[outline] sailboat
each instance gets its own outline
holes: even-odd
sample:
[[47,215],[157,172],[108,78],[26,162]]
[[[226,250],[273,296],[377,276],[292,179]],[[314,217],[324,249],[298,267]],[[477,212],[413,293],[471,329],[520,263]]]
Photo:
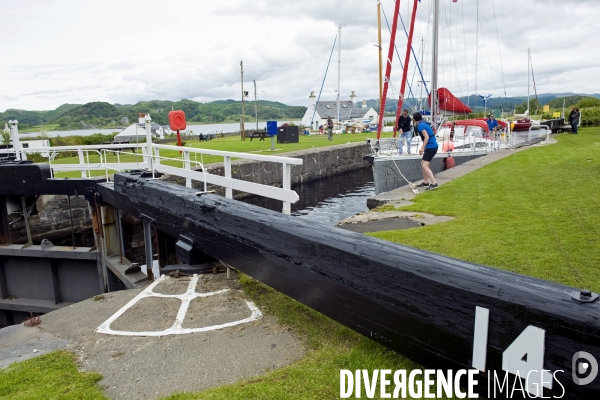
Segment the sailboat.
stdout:
[[[376,140],[371,140],[372,154],[363,158],[372,165],[376,194],[392,190],[402,186],[410,185],[416,193],[418,191],[411,182],[422,179],[421,156],[417,154],[404,156],[398,154],[395,144],[396,138],[382,139],[379,134],[382,130],[378,129]],[[432,88],[430,96],[431,119],[435,131],[439,130],[437,124],[442,111],[455,113],[471,111],[468,107],[450,93],[448,89],[439,87],[437,78],[439,7],[439,0],[433,0],[433,32],[432,73],[431,80]],[[493,141],[486,138],[483,131],[487,126],[480,131],[468,130],[463,130],[463,143],[452,155],[457,165],[487,154]],[[385,84],[381,98],[380,110],[384,110],[387,93],[387,86],[391,72],[395,34],[399,12],[399,1],[397,1],[394,16],[385,76]],[[406,77],[408,67],[410,50],[418,0],[414,0],[412,16],[409,33],[402,81],[398,106],[399,111],[402,107],[403,95],[405,91]],[[432,160],[430,167],[434,174],[440,172],[445,169],[445,160],[449,154],[444,155],[441,148],[437,156]],[[382,125],[383,113],[379,115],[379,126]]]

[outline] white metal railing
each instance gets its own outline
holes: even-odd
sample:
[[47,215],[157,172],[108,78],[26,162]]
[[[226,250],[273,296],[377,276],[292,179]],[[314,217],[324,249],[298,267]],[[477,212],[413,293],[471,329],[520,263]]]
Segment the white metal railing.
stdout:
[[[283,201],[283,213],[291,214],[291,203],[295,203],[299,198],[296,192],[291,189],[291,165],[303,165],[303,160],[289,157],[256,155],[252,154],[167,145],[141,143],[135,147],[130,144],[121,144],[22,148],[18,151],[24,156],[28,153],[52,152],[53,156],[48,160],[52,171],[60,172],[81,171],[81,178],[91,178],[91,171],[104,171],[107,181],[110,173],[134,169],[144,169],[185,178],[187,187],[192,187],[192,181],[202,182],[205,190],[208,183],[224,187],[228,198],[232,198],[235,190]],[[235,158],[282,164],[282,188],[237,179],[232,177],[231,161]],[[221,156],[224,161],[224,176],[207,173],[203,163],[203,155]],[[65,152],[77,152],[79,163],[67,164],[58,163],[57,155]],[[160,150],[173,150],[181,152],[181,158],[164,157],[160,155]],[[163,161],[177,161],[182,163],[183,167],[166,166]],[[136,162],[121,161],[124,155],[136,157]],[[128,153],[123,150],[133,148],[142,150],[141,154],[137,152]],[[109,160],[110,156],[118,158],[115,163]],[[93,155],[95,161],[90,161]],[[194,171],[197,167],[201,171]]]

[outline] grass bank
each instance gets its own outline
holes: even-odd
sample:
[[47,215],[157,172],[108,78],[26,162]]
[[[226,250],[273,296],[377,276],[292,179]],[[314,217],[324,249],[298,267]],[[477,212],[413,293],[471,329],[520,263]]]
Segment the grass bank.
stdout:
[[600,182],[600,128],[584,128],[579,135],[564,134],[556,136],[557,144],[532,148],[515,154],[446,184],[435,190],[416,197],[413,205],[403,209],[457,217],[452,222],[412,230],[371,233],[371,236],[404,244],[461,259],[565,284],[600,291],[600,277],[597,273],[600,262],[600,198],[597,193]]
[[[407,209],[457,217],[452,222],[402,231],[390,231],[371,234],[376,237],[471,261],[574,286],[600,291],[600,278],[596,272],[600,259],[600,215],[600,199],[597,195],[600,176],[600,128],[583,128],[580,135],[559,135],[557,144],[533,148],[512,155],[447,184],[434,191],[418,195],[414,204]],[[256,281],[242,275],[241,279],[246,291],[265,312],[271,313],[305,340],[307,353],[304,358],[290,366],[236,384],[191,394],[175,394],[168,399],[318,399],[339,397],[339,369],[409,369],[417,367],[411,361],[365,338]],[[32,374],[45,365],[38,366],[39,358],[27,361]],[[35,385],[39,393],[44,393],[47,383]],[[0,385],[0,396],[7,396]]]

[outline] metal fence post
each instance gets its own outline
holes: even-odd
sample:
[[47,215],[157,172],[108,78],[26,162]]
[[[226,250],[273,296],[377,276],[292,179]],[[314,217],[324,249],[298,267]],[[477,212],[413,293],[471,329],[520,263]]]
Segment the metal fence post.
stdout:
[[[291,165],[287,163],[283,163],[282,165],[283,169],[282,177],[283,189],[288,190],[292,189],[291,188]],[[291,203],[289,202],[283,202],[283,208],[282,213],[285,214],[290,215],[291,213]]]
[[[190,170],[190,156],[189,151],[185,151],[184,149],[183,154],[184,163],[183,168],[187,170]],[[186,177],[186,187],[191,188],[192,186],[192,179]]]
[[154,177],[153,161],[152,152],[152,147],[151,124],[151,119],[149,115],[150,114],[146,114],[144,119],[145,123],[146,137],[146,154],[148,158],[148,164],[149,168],[148,169],[152,172]]
[[[84,154],[82,149],[80,147],[78,150],[79,163],[82,165],[86,164]],[[84,168],[82,168],[81,173],[81,177],[83,178],[87,178],[88,171]]]
[[155,158],[156,156],[155,164],[160,164],[160,149],[157,147],[154,148],[154,152]]
[[11,135],[12,135],[13,149],[15,153],[16,160],[20,161],[21,160],[25,160],[27,159],[24,152],[21,152],[21,147],[20,140],[18,132],[18,120],[9,120],[8,122],[10,127]]
[[[224,169],[225,177],[227,178],[231,178],[231,172],[232,174],[231,167],[231,157],[229,156],[225,156],[224,159]],[[226,198],[230,198],[231,199],[233,198],[232,193],[232,188],[230,187],[226,187]]]

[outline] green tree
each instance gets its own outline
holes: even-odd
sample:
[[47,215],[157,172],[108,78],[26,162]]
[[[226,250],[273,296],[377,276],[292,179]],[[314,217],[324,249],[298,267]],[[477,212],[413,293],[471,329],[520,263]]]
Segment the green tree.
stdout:
[[[535,114],[537,109],[539,113],[542,109],[538,102],[535,98],[532,99],[530,99],[529,104],[529,114]],[[521,114],[523,114],[527,109],[527,100],[519,105],[518,104],[515,108],[516,113]]]
[[578,108],[587,108],[600,106],[600,99],[593,97],[586,97],[582,99],[576,104],[577,109]]
[[2,143],[6,145],[7,145],[10,143],[11,137],[10,132],[8,131],[2,130],[1,135]]

